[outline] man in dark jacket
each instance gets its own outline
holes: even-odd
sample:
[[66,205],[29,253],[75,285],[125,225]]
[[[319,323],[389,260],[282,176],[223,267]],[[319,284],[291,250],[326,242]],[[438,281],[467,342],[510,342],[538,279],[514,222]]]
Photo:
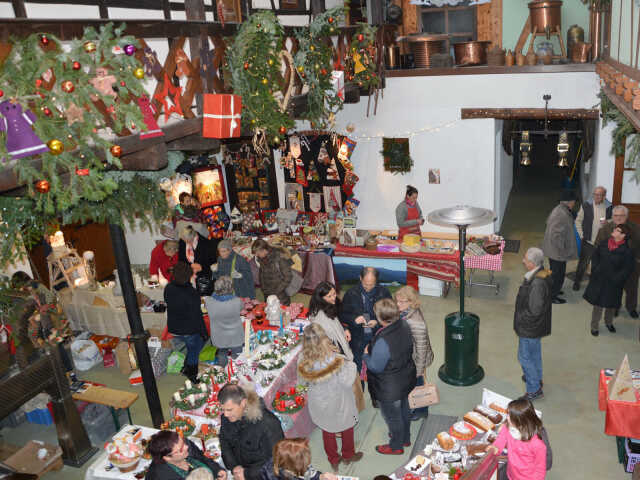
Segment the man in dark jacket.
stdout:
[[544,253],[538,248],[533,247],[527,250],[523,263],[527,271],[517,294],[514,316],[514,330],[519,338],[518,353],[518,358],[524,374],[523,379],[526,384],[526,397],[530,400],[543,398],[541,338],[550,335],[551,331],[552,300],[551,293],[552,284],[551,272],[543,269]]
[[576,272],[573,288],[576,291],[580,289],[580,283],[597,245],[595,242],[600,229],[611,218],[613,205],[606,198],[606,188],[599,186],[593,190],[593,200],[589,199],[584,202],[580,208],[576,217],[575,222],[576,229],[581,239],[581,246],[580,257]]
[[378,285],[378,271],[372,267],[363,267],[360,274],[360,283],[352,287],[345,293],[340,306],[339,319],[349,332],[350,337],[349,341],[356,365],[360,373],[362,366],[362,357],[365,346],[368,344],[379,327],[374,309],[375,303],[384,298],[392,298],[388,288]]
[[285,437],[279,420],[274,414],[266,409],[262,400],[253,389],[242,387],[236,384],[226,384],[219,393],[219,400],[222,412],[221,427],[219,436],[222,458],[226,468],[232,471],[234,480],[257,480],[260,476],[260,469],[271,459],[274,445]]
[[[640,317],[637,311],[638,297],[638,290],[640,275],[640,225],[630,221],[627,207],[620,205],[613,207],[612,220],[601,228],[596,239],[596,246],[610,237],[614,229],[618,225],[625,224],[629,226],[631,232],[626,241],[635,258],[635,267],[627,279],[624,286],[625,298],[625,306],[631,317],[636,318]],[[615,314],[617,317],[618,309],[615,309]]]
[[400,313],[396,303],[391,299],[382,299],[375,304],[375,311],[381,327],[373,339],[370,346],[366,347],[363,358],[366,365],[370,396],[379,402],[382,415],[389,429],[390,440],[388,444],[376,446],[376,452],[383,454],[400,455],[404,453],[403,447],[410,447],[410,414],[408,400],[408,395],[416,385],[416,368],[413,358],[413,340],[410,327],[404,320],[400,320]]

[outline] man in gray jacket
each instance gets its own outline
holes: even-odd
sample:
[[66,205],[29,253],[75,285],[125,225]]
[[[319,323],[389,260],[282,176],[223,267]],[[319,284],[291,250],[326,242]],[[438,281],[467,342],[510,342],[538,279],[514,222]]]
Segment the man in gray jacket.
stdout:
[[523,263],[527,271],[517,294],[514,316],[514,329],[519,338],[518,353],[518,359],[524,373],[522,378],[526,385],[526,397],[530,400],[541,399],[543,395],[541,344],[541,338],[551,334],[551,272],[543,268],[544,254],[539,248],[534,247],[527,250]]
[[554,208],[547,219],[543,243],[543,250],[544,254],[549,260],[553,283],[552,290],[552,303],[557,304],[562,304],[566,303],[566,299],[559,297],[565,277],[566,267],[566,261],[577,258],[577,248],[576,235],[574,229],[574,221],[572,213],[576,200],[576,193],[571,190],[564,190],[562,193],[562,199],[558,205]]

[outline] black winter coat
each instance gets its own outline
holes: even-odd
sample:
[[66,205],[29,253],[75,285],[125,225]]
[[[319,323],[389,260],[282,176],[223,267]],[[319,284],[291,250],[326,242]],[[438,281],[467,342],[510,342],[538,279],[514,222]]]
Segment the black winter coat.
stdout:
[[[165,462],[154,462],[151,463],[145,476],[145,480],[182,480],[182,477],[174,471],[172,467]],[[205,456],[202,452],[194,443],[187,439],[184,439],[188,446],[189,452],[188,459],[195,459],[202,463],[211,470],[214,478],[215,479],[220,471],[223,470],[219,464]]]
[[203,336],[208,336],[201,309],[201,301],[200,296],[190,283],[183,285],[172,282],[165,287],[164,294],[164,298],[167,305],[167,325],[169,333],[180,335],[200,334]]
[[[217,246],[220,240],[221,239],[209,239],[196,232],[198,236],[198,244],[194,252],[194,263],[199,263],[202,267],[202,272],[208,276],[211,276],[211,265],[217,262]],[[179,240],[178,259],[190,264],[186,256],[186,244],[183,240]]]
[[[350,331],[351,335],[350,347],[354,351],[361,351],[365,348],[364,341],[364,326],[355,322],[356,318],[365,313],[364,302],[362,296],[360,283],[348,290],[344,295],[340,305],[338,316],[341,323]],[[374,305],[379,299],[391,298],[391,294],[387,288],[377,284],[374,288]]]
[[551,274],[549,270],[540,269],[534,275],[531,280],[524,280],[518,291],[514,315],[514,330],[519,337],[528,338],[540,338],[550,335],[551,331],[552,310],[551,285],[552,285]]
[[245,480],[256,480],[260,478],[260,470],[271,458],[274,445],[285,437],[279,420],[273,413],[267,410],[261,398],[254,392],[249,396],[246,414],[241,419],[235,422],[231,422],[223,415],[219,437],[223,462],[229,471],[239,465],[243,467]]
[[622,292],[627,279],[635,267],[634,255],[626,242],[611,252],[608,247],[608,239],[604,239],[598,245],[591,258],[591,276],[583,298],[592,305],[607,308],[619,308],[621,304]]

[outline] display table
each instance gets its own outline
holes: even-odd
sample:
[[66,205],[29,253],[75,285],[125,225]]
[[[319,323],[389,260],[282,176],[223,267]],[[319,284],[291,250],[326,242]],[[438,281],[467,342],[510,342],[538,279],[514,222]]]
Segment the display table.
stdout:
[[635,402],[627,402],[608,399],[608,381],[611,377],[606,375],[604,370],[601,369],[599,379],[598,397],[599,405],[599,410],[606,412],[605,417],[605,434],[613,436],[636,438],[640,438],[640,399]]
[[[97,291],[92,291],[85,288],[77,288],[59,293],[61,303],[72,328],[76,330],[87,330],[99,335],[109,335],[124,338],[131,333],[122,295],[120,296],[114,295],[113,288],[100,287]],[[166,313],[145,312],[141,311],[142,322],[145,329],[154,328],[163,329],[166,324]],[[154,288],[143,287],[138,290],[153,300],[162,299],[163,288]]]
[[126,409],[129,421],[132,424],[130,409],[131,405],[139,398],[139,394],[132,392],[113,389],[107,387],[95,385],[89,385],[85,391],[73,393],[72,398],[78,401],[84,401],[90,403],[94,403],[107,406],[110,410],[113,418],[116,430],[120,430],[119,418],[117,410]]
[[[505,241],[503,240],[500,247],[500,253],[493,255],[488,254],[480,255],[464,255],[464,262],[465,268],[469,270],[468,291],[469,296],[471,296],[472,286],[482,286],[495,288],[496,296],[499,292],[499,284],[494,281],[494,273],[497,271],[501,271],[505,245]],[[473,270],[484,270],[489,272],[489,283],[473,282]]]
[[386,252],[374,250],[368,250],[362,247],[348,247],[341,245],[336,245],[334,256],[341,257],[370,258],[376,258],[406,260],[407,264],[407,273],[453,283],[458,287],[460,279],[459,275],[460,269],[460,256],[457,250],[450,253],[435,253],[427,252],[407,253],[402,251],[394,252]]

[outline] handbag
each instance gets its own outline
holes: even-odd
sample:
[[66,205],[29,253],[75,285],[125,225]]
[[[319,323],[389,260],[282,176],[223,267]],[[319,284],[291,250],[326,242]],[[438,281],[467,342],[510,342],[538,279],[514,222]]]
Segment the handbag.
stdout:
[[297,271],[292,269],[291,269],[292,276],[291,280],[289,284],[285,289],[285,293],[290,297],[296,294],[300,289],[303,283],[304,279]]
[[408,399],[410,409],[416,409],[429,406],[434,405],[439,403],[439,393],[436,385],[427,381],[426,368],[424,376],[425,380],[425,385],[415,387],[409,394]]
[[214,283],[212,279],[210,274],[201,272],[201,273],[197,275],[196,280],[196,290],[200,296],[209,296],[213,293],[214,287]]

